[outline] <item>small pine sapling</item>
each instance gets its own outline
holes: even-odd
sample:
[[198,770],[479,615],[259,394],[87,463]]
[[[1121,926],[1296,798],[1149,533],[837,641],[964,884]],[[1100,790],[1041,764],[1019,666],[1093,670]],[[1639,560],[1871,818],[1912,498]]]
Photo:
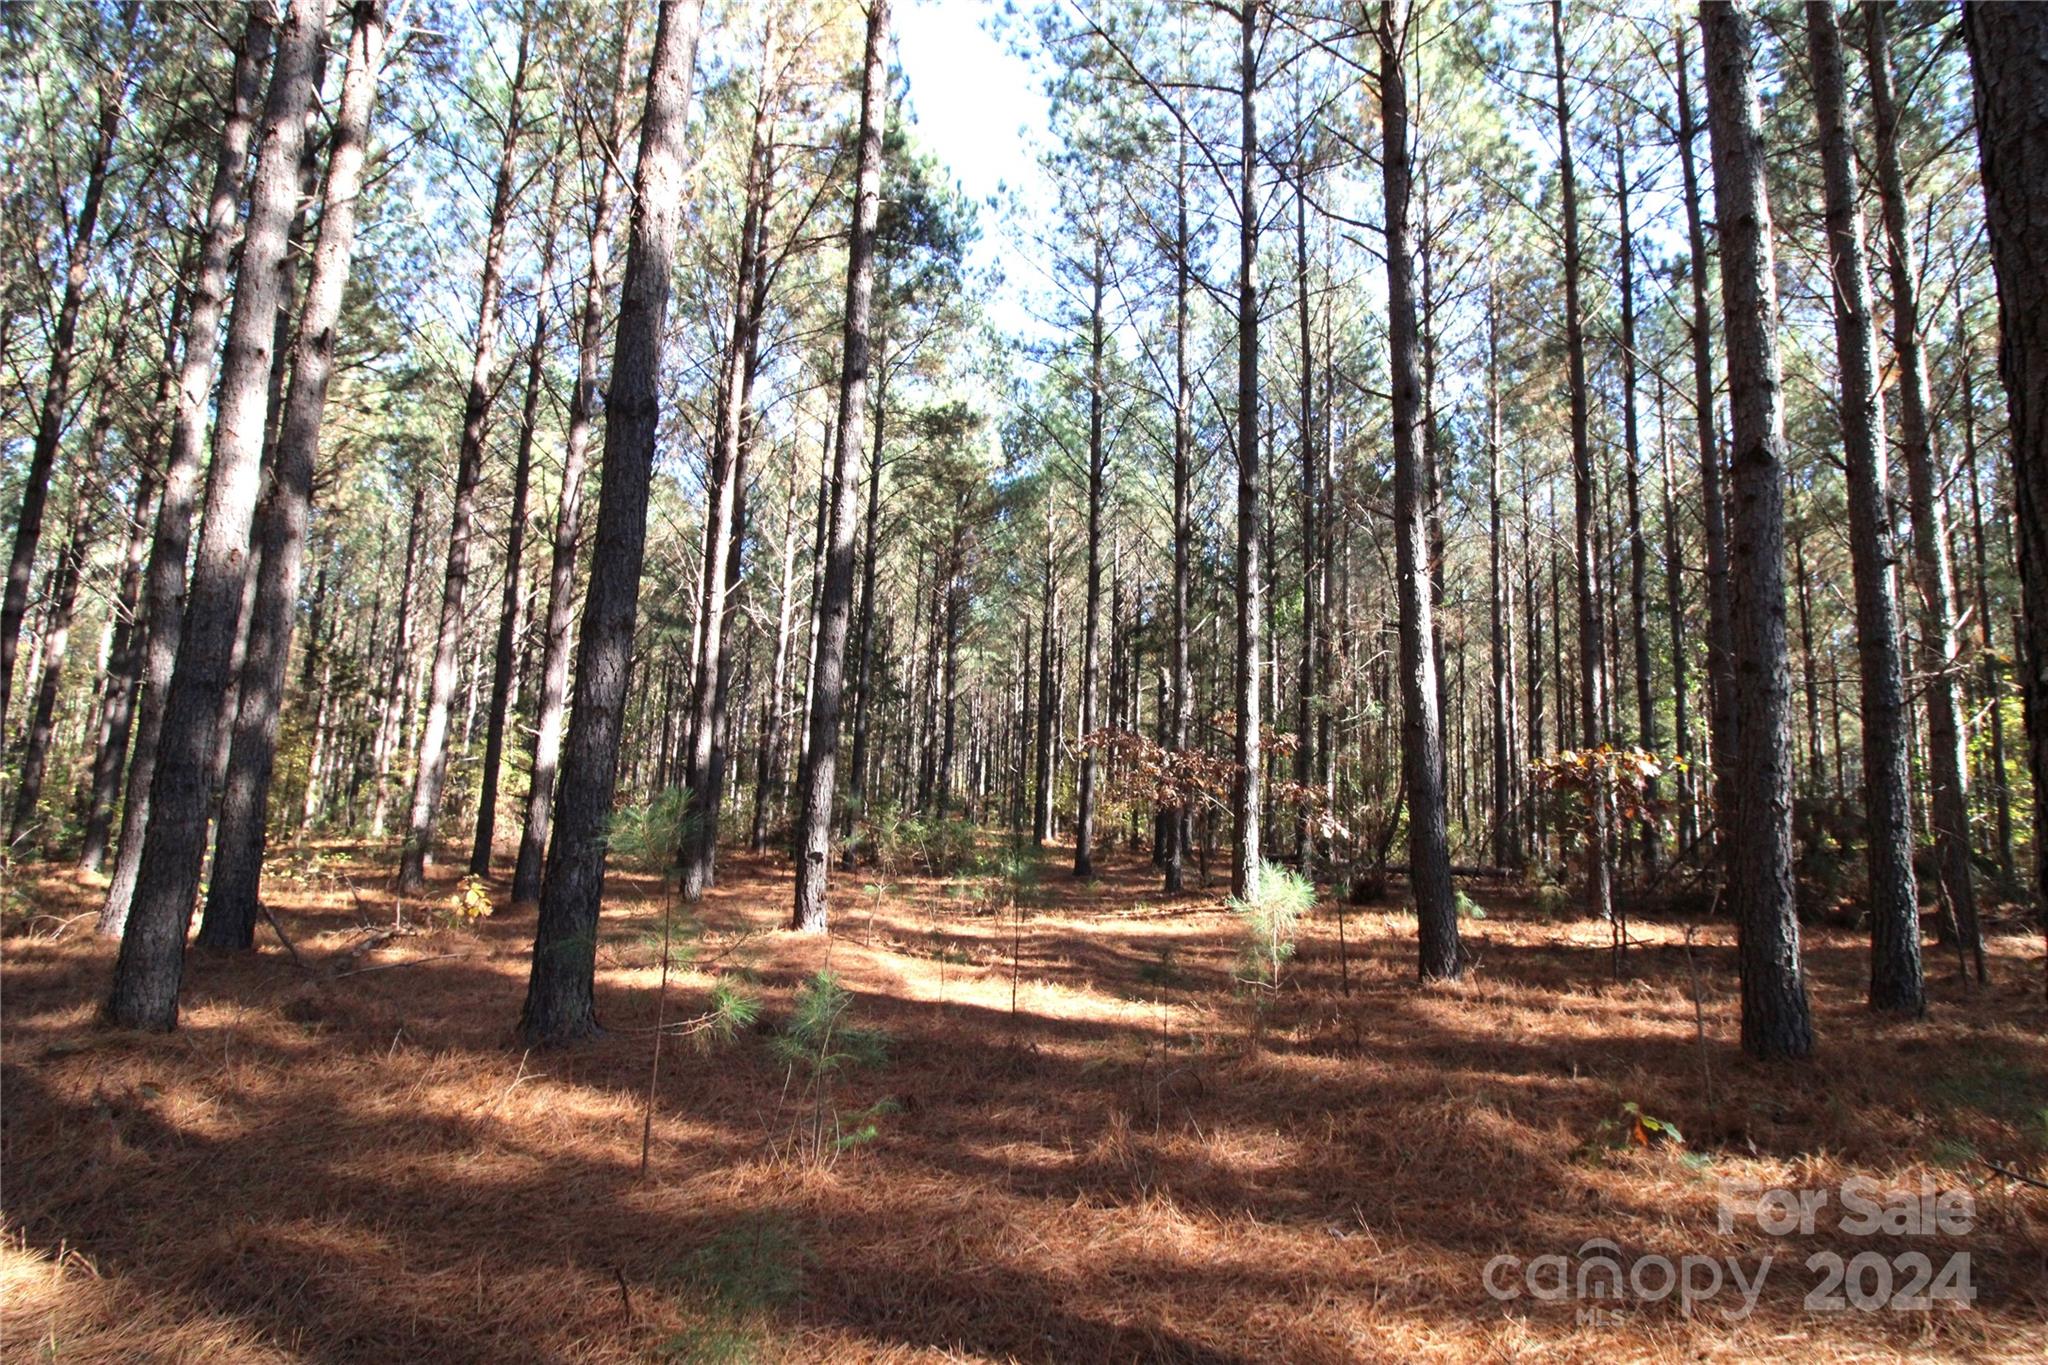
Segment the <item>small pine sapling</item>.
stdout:
[[1301,917],[1313,907],[1316,899],[1314,884],[1294,871],[1269,862],[1261,862],[1247,898],[1230,897],[1226,903],[1241,925],[1240,950],[1234,977],[1249,993],[1253,1002],[1252,1028],[1255,1042],[1261,1032],[1266,997],[1278,990],[1283,966],[1293,955]]
[[854,998],[829,970],[820,970],[796,991],[792,1016],[770,1042],[773,1056],[786,1066],[784,1101],[794,1088],[799,1109],[790,1134],[790,1150],[799,1160],[811,1165],[829,1165],[840,1153],[872,1140],[877,1134],[876,1120],[895,1108],[889,1100],[843,1116],[836,1103],[835,1079],[845,1071],[879,1065],[886,1058],[887,1036],[880,1030],[855,1026],[848,1021]]

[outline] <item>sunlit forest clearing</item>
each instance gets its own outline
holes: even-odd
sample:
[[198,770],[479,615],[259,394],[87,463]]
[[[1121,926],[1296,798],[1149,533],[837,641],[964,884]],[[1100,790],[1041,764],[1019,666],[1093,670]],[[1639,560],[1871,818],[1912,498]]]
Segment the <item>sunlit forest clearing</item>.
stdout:
[[[847,1359],[1246,1360],[1692,1358],[1846,1360],[1898,1353],[2019,1360],[2045,1351],[2042,1200],[1972,1165],[2037,1160],[2044,1104],[2039,941],[2016,919],[1989,935],[1999,987],[1972,992],[1949,970],[1931,974],[1935,1024],[1890,1022],[1862,1010],[1863,947],[1849,929],[1815,926],[1806,958],[1830,1060],[1792,1088],[1736,1047],[1731,932],[1663,916],[1631,924],[1628,977],[1613,978],[1607,928],[1544,913],[1524,891],[1477,884],[1470,979],[1416,991],[1410,917],[1391,904],[1316,907],[1269,1001],[1234,990],[1239,927],[1209,896],[1163,896],[1143,858],[1114,854],[1096,884],[1027,883],[1020,914],[994,875],[893,878],[826,941],[784,930],[777,905],[786,859],[738,857],[701,905],[691,958],[660,991],[664,894],[655,876],[615,874],[598,959],[609,1038],[571,1053],[507,1049],[503,1022],[523,990],[531,922],[497,914],[464,928],[422,902],[395,937],[383,866],[336,845],[274,901],[299,963],[270,935],[254,957],[195,961],[180,1032],[164,1039],[102,1034],[91,1026],[108,949],[84,936],[9,944],[10,1219],[68,1230],[65,1245],[15,1239],[5,1250],[9,1358],[55,1341],[57,1359]],[[1807,1313],[1794,1265],[1841,1238],[1717,1234],[1715,1180],[1831,1186],[1856,1173],[1911,1189],[1922,1173],[1978,1187],[1976,1228],[1936,1246],[1972,1252],[1977,1304],[1925,1314]],[[1752,1255],[1766,1239],[1782,1264],[1747,1321],[1726,1322],[1732,1300],[1583,1324],[1574,1303],[1498,1302],[1478,1290],[1487,1260],[1505,1247],[1571,1248],[1595,1233],[1634,1253]],[[770,1046],[797,987],[827,965],[852,995],[847,1024],[887,1035],[883,1052],[810,1094]],[[715,981],[740,975],[759,987],[762,1020],[730,1041],[669,1042],[653,1071],[654,1025],[706,1014]],[[91,891],[60,875],[36,887],[50,913],[90,913]],[[1684,1146],[1631,1141],[1629,1104],[1682,1130]]]
[[2048,4],[1875,0],[10,0],[0,29],[0,727],[0,1355],[9,1361],[1196,1361],[2048,1359],[2048,100]]

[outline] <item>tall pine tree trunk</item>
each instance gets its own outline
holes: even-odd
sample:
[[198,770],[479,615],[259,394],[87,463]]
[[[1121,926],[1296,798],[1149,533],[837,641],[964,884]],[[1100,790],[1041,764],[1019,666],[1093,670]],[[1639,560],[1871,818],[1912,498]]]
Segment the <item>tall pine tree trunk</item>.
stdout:
[[1661,477],[1665,608],[1670,628],[1674,730],[1674,754],[1677,760],[1678,832],[1680,852],[1689,855],[1694,851],[1697,837],[1689,719],[1689,662],[1683,599],[1683,567],[1675,479],[1669,445],[1663,394],[1660,386],[1657,405],[1659,461]]
[[[1630,214],[1631,192],[1625,138],[1616,139],[1621,313],[1621,356],[1624,395],[1623,410],[1626,499],[1630,565],[1630,620],[1636,701],[1636,744],[1651,753],[1660,750],[1654,705],[1648,623],[1648,545],[1643,529],[1640,443],[1637,410],[1637,361],[1634,247]],[[1649,866],[1655,868],[1660,850],[1660,838],[1656,819],[1640,821],[1641,846]],[[1658,784],[1651,778],[1646,792],[1654,801]]]
[[1778,350],[1772,231],[1755,81],[1754,18],[1747,6],[1711,0],[1701,10],[1730,381],[1732,423],[1731,620],[1738,726],[1729,884],[1740,938],[1741,1032],[1744,1051],[1765,1059],[1804,1059],[1813,1048],[1801,958],[1793,876],[1791,736],[1784,566],[1786,456]]
[[106,1013],[121,1027],[166,1030],[175,1026],[186,935],[203,859],[209,800],[208,782],[245,581],[265,430],[265,403],[277,311],[291,263],[284,252],[298,197],[298,167],[326,19],[320,7],[295,3],[283,24],[265,105],[257,166],[225,348],[201,539],[192,570],[185,622],[165,701],[141,857]]
[[450,713],[456,687],[470,564],[475,494],[481,476],[501,314],[503,263],[515,189],[515,156],[524,125],[524,99],[532,32],[531,3],[522,16],[510,93],[496,167],[494,191],[483,249],[477,333],[469,373],[449,530],[446,569],[429,685],[428,708],[419,739],[398,881],[401,894],[423,890],[449,757]]
[[193,505],[197,495],[219,339],[219,322],[226,301],[230,266],[238,240],[241,186],[270,59],[276,16],[275,0],[253,0],[236,52],[198,250],[198,265],[186,319],[173,426],[145,579],[145,668],[115,865],[95,931],[116,938],[123,933],[141,858],[164,705],[181,638]]
[[535,299],[535,313],[528,348],[523,402],[514,465],[514,483],[508,522],[504,577],[493,655],[493,668],[477,816],[469,868],[471,876],[488,876],[492,861],[505,737],[518,669],[518,638],[526,609],[523,569],[528,523],[533,451],[546,384],[547,343],[558,217],[559,178],[551,192],[541,237],[542,259]]
[[[1188,746],[1193,703],[1190,669],[1191,600],[1193,529],[1191,502],[1192,456],[1188,354],[1190,243],[1187,202],[1186,132],[1180,129],[1176,135],[1174,271],[1175,277],[1174,316],[1175,374],[1173,429],[1173,635],[1170,715],[1166,747],[1177,756]],[[1175,895],[1184,889],[1186,856],[1192,836],[1191,801],[1184,795],[1165,813],[1168,835],[1163,865],[1164,891]]]
[[276,743],[297,610],[316,463],[341,311],[351,261],[376,83],[387,36],[385,0],[354,0],[348,60],[329,156],[319,234],[306,296],[293,341],[290,388],[274,452],[271,483],[258,514],[256,551],[262,563],[251,613],[200,942],[215,948],[246,949],[253,945]]
[[1692,299],[1691,338],[1706,570],[1708,715],[1714,838],[1725,843],[1733,804],[1731,783],[1737,731],[1729,601],[1727,537],[1720,448],[1715,426],[1715,385],[1711,349],[1712,338],[1707,283],[1707,252],[1700,185],[1693,151],[1697,128],[1690,93],[1690,60],[1686,40],[1689,23],[1674,23],[1679,128],[1678,143],[1691,265],[1688,273]]
[[[1320,563],[1320,457],[1315,440],[1314,365],[1310,317],[1306,184],[1296,183],[1296,307],[1299,338],[1299,431],[1302,598],[1294,771],[1299,809],[1296,834],[1299,871],[1313,877],[1316,850],[1314,814],[1309,793],[1315,774],[1315,747],[1312,736],[1319,699]],[[1307,174],[1298,149],[1297,177]]]
[[2011,896],[2016,882],[2010,792],[2006,774],[2006,746],[2003,713],[2004,684],[2002,670],[1996,651],[1991,612],[1986,535],[1975,431],[1974,363],[1962,323],[1960,300],[1958,306],[1958,340],[1965,475],[1969,489],[1975,576],[1975,599],[1979,630],[1981,687],[1988,713],[1989,751],[1986,757],[1994,801],[1996,842],[2002,885]]
[[602,163],[594,197],[578,333],[578,368],[569,408],[556,517],[552,540],[542,662],[526,808],[510,900],[515,909],[538,906],[551,827],[569,684],[575,570],[582,520],[583,486],[599,402],[600,367],[603,360],[617,176],[612,172],[623,146],[626,125],[625,94],[629,77],[637,0],[622,0],[608,124],[597,154]]
[[688,104],[701,12],[701,0],[661,0],[633,191],[632,224],[618,315],[595,534],[596,542],[576,666],[575,692],[540,903],[531,972],[519,1030],[533,1043],[560,1045],[590,1038],[598,1032],[593,997],[597,925],[603,890],[607,827],[611,819],[645,548],[648,498],[660,416],[660,363],[683,206]]
[[[2036,811],[2048,810],[2048,221],[2040,207],[2048,190],[2048,8],[1968,0],[1963,9],[1963,28],[1972,63],[1981,170],[2001,321],[2000,369],[2007,395],[2022,607],[2021,676]],[[2035,839],[2035,906],[2048,908],[2048,841]]]
[[[94,141],[76,223],[72,226],[65,264],[64,286],[51,338],[49,360],[4,591],[0,596],[0,737],[6,734],[15,662],[56,454],[66,422],[76,353],[76,326],[89,280],[98,218],[127,95],[128,64],[125,60],[100,76]],[[140,15],[140,0],[129,0],[124,11],[124,27],[132,38]]]
[[[74,493],[75,502],[69,534],[49,578],[47,621],[43,629],[41,670],[32,707],[8,837],[10,848],[17,848],[36,833],[38,809],[55,727],[55,712],[68,653],[69,637],[87,542],[92,538],[90,490],[81,485]],[[103,446],[105,426],[98,423],[93,446]],[[88,458],[87,469],[98,463],[97,448]]]
[[1845,459],[1860,680],[1872,950],[1869,1001],[1872,1008],[1917,1015],[1925,1011],[1920,948],[1919,908],[1913,867],[1903,674],[1893,591],[1894,561],[1882,440],[1883,424],[1877,401],[1874,337],[1852,133],[1848,123],[1843,52],[1832,0],[1810,0],[1805,7],[1811,80],[1820,132],[1840,390],[1839,409]]
[[768,99],[765,52],[762,82],[756,93],[752,143],[746,170],[732,320],[720,389],[723,402],[706,479],[706,516],[703,575],[699,601],[701,631],[692,702],[691,749],[685,776],[689,795],[679,856],[682,896],[693,903],[713,884],[718,814],[717,801],[722,775],[714,761],[719,733],[717,710],[730,666],[726,657],[728,608],[732,603],[726,571],[741,538],[739,509],[743,494],[745,445],[750,438],[752,390],[756,366],[760,294],[756,279],[765,268],[759,236],[771,186],[768,170]]
[[[1580,284],[1582,264],[1576,182],[1567,87],[1561,0],[1550,0],[1555,92],[1555,113],[1560,141],[1565,325],[1574,497],[1574,555],[1578,620],[1580,739],[1585,748],[1606,744],[1606,644],[1599,554],[1594,526],[1596,490],[1589,433],[1589,403]],[[1586,908],[1594,918],[1609,919],[1613,913],[1610,860],[1611,815],[1609,793],[1595,775],[1587,821]]]
[[881,338],[877,338],[875,369],[874,433],[868,473],[859,604],[856,629],[857,639],[852,757],[844,832],[851,834],[854,821],[866,815],[874,659],[874,600],[880,557],[879,541],[880,497],[889,371]]
[[[1099,635],[1102,520],[1106,462],[1103,391],[1104,321],[1104,244],[1096,237],[1090,281],[1088,495],[1080,713],[1081,747],[1074,866],[1076,877],[1093,877],[1097,761],[1093,737],[1097,728],[1096,700],[1101,674]],[[947,587],[949,693],[950,689],[952,591],[950,578]]]
[[1058,609],[1054,536],[1056,523],[1051,486],[1046,487],[1045,537],[1040,611],[1039,692],[1034,753],[1033,845],[1041,847],[1052,837],[1053,816],[1054,746],[1056,741],[1055,656]]
[[1233,894],[1241,898],[1253,895],[1261,863],[1262,771],[1260,660],[1264,585],[1260,540],[1264,519],[1259,401],[1259,334],[1257,264],[1259,213],[1256,197],[1258,22],[1261,0],[1239,0],[1239,76],[1240,148],[1237,193],[1238,235],[1236,469],[1237,473],[1235,734]]
[[852,604],[856,502],[870,352],[870,319],[887,95],[886,59],[890,0],[869,0],[853,218],[849,238],[835,456],[829,468],[830,510],[813,647],[812,685],[809,690],[808,743],[796,839],[796,880],[791,925],[807,932],[823,932],[827,926],[827,888],[833,806],[835,797],[846,640]]
[[1409,809],[1410,878],[1418,916],[1420,974],[1424,980],[1458,977],[1464,966],[1453,897],[1442,777],[1444,768],[1428,572],[1428,533],[1420,455],[1421,387],[1409,222],[1411,183],[1406,61],[1410,11],[1397,0],[1382,0],[1378,18],[1380,108],[1383,132],[1382,158],[1387,254],[1393,438],[1395,473],[1396,592],[1398,600],[1402,770]]
[[1509,552],[1502,512],[1501,399],[1499,373],[1498,300],[1494,280],[1489,274],[1487,294],[1487,425],[1489,548],[1489,626],[1492,739],[1491,793],[1493,861],[1502,868],[1519,869],[1522,864],[1522,841],[1519,819],[1519,778],[1515,768],[1514,721],[1513,608],[1505,561]]
[[1973,888],[1964,731],[1958,692],[1961,676],[1941,472],[1936,467],[1930,428],[1928,388],[1907,203],[1898,149],[1899,110],[1892,86],[1885,5],[1866,5],[1868,61],[1875,129],[1876,164],[1888,252],[1894,351],[1898,361],[1898,409],[1902,452],[1907,468],[1915,579],[1920,610],[1920,637],[1932,789],[1930,812],[1934,826],[1942,894],[1979,983],[1987,976]]

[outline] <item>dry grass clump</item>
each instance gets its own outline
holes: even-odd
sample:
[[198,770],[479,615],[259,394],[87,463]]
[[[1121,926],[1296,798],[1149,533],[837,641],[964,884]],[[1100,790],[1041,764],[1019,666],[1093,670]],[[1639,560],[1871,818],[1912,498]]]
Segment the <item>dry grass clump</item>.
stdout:
[[[192,957],[180,1032],[164,1038],[110,1034],[93,1022],[113,951],[88,934],[95,888],[59,874],[22,884],[42,917],[5,942],[1,1353],[8,1359],[173,1360],[1125,1359],[1343,1361],[1366,1359],[2037,1359],[2048,1353],[2048,1196],[1983,1165],[2048,1175],[2048,1056],[2040,944],[2018,924],[1992,940],[1996,985],[1971,991],[1932,952],[1929,1020],[1873,1019],[1860,1008],[1863,947],[1838,928],[1808,931],[1820,1059],[1792,1070],[1757,1067],[1738,1055],[1732,933],[1635,915],[1629,977],[1611,976],[1606,926],[1546,922],[1519,894],[1474,887],[1490,917],[1465,925],[1478,967],[1465,983],[1417,986],[1410,921],[1388,910],[1348,910],[1343,965],[1331,906],[1310,917],[1251,1048],[1248,1007],[1230,985],[1236,931],[1217,894],[1164,899],[1142,861],[1113,859],[1091,885],[1052,871],[1018,921],[922,878],[900,879],[875,903],[850,882],[829,942],[781,932],[789,881],[782,861],[734,856],[698,914],[697,963],[671,978],[670,1021],[702,1009],[718,976],[745,973],[773,1031],[802,981],[826,965],[854,993],[853,1018],[888,1035],[886,1061],[835,1076],[831,1103],[875,1116],[875,1136],[819,1161],[790,1158],[790,1078],[759,1037],[665,1050],[646,1178],[638,1168],[665,899],[650,878],[614,877],[598,955],[605,1041],[568,1053],[529,1052],[511,1042],[532,922],[503,910],[476,926],[394,934],[382,855],[335,847],[319,876],[273,886],[273,909],[304,961],[297,965],[265,928],[257,954]],[[1594,1236],[1638,1254],[1776,1258],[1756,1314],[1740,1324],[1666,1300],[1593,1324],[1564,1304],[1489,1298],[1481,1276],[1494,1255],[1569,1254]],[[1924,1240],[1844,1238],[1831,1208],[1808,1237],[1717,1227],[1718,1180],[1833,1187],[1855,1173],[1912,1188],[1921,1176],[1973,1189],[1978,1217],[1968,1235]],[[1816,1250],[1970,1252],[1977,1304],[1915,1313],[1807,1312]],[[1630,1104],[1683,1130],[1685,1147],[1617,1143]]]

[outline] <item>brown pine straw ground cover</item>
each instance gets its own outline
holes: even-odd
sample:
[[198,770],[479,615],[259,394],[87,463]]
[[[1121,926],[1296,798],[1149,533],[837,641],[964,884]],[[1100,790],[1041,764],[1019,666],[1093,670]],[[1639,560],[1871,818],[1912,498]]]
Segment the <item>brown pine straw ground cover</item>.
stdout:
[[[599,950],[603,1042],[563,1053],[528,1052],[513,1042],[532,921],[502,910],[479,925],[373,939],[391,914],[387,862],[328,847],[329,872],[269,888],[302,967],[262,927],[259,952],[236,960],[192,954],[180,1031],[164,1038],[112,1034],[93,1022],[113,954],[88,929],[98,888],[64,874],[24,878],[4,953],[4,1223],[0,1348],[9,1361],[1129,1360],[2040,1359],[2048,1356],[2048,1196],[1980,1163],[2048,1178],[2048,1030],[2040,940],[2015,918],[1995,923],[1993,987],[1971,992],[1930,941],[1931,1019],[1876,1020],[1860,1008],[1866,951],[1847,929],[1806,930],[1820,1055],[1810,1066],[1767,1070],[1739,1056],[1732,930],[1704,925],[1689,965],[1682,921],[1639,915],[1626,980],[1611,976],[1606,925],[1546,918],[1525,898],[1476,885],[1469,981],[1424,989],[1414,981],[1412,921],[1388,907],[1346,911],[1347,995],[1334,904],[1318,907],[1252,1045],[1250,1004],[1232,982],[1236,929],[1215,892],[1167,900],[1141,859],[1112,856],[1100,882],[1075,885],[1054,854],[1042,897],[1021,922],[1014,1016],[1009,923],[932,880],[901,879],[878,901],[842,876],[830,942],[785,933],[787,863],[734,856],[702,910],[696,962],[671,980],[668,1020],[702,1012],[713,973],[751,973],[764,1006],[756,1030],[725,1045],[665,1048],[645,1178],[638,1169],[659,978],[661,891],[653,878],[614,874]],[[1674,1298],[1581,1323],[1572,1304],[1490,1298],[1481,1277],[1494,1255],[1572,1254],[1598,1236],[1629,1260],[1648,1253],[1775,1259],[1754,1317],[1725,1322],[1734,1291],[1685,1315]],[[803,977],[828,963],[855,995],[854,1022],[888,1032],[886,1063],[840,1076],[832,1102],[846,1116],[888,1099],[872,1138],[823,1163],[792,1154],[793,1103],[766,1041]],[[1974,1193],[1976,1223],[1966,1236],[1848,1238],[1832,1200],[1811,1237],[1716,1227],[1718,1179],[1832,1188],[1855,1173],[1914,1190],[1922,1176]],[[1976,1305],[1917,1312],[1808,1312],[1806,1256],[1820,1250],[1971,1254]],[[1683,1130],[1685,1147],[1622,1144],[1628,1103]],[[1705,1059],[1695,1035],[1692,967],[1701,979]]]

